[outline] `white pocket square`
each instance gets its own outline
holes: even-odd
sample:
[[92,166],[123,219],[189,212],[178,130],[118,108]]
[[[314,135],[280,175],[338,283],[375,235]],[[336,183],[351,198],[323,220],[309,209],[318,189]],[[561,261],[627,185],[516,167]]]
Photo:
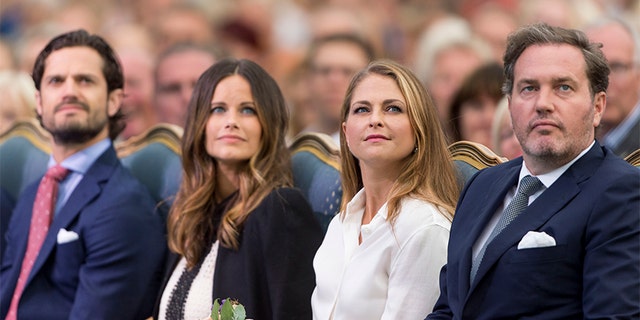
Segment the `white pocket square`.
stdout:
[[554,238],[544,232],[529,231],[521,240],[518,245],[517,249],[539,248],[556,246],[556,242]]
[[57,238],[57,243],[59,244],[63,244],[71,242],[79,239],[79,237],[77,233],[72,231],[67,231],[66,229],[62,228],[58,231]]

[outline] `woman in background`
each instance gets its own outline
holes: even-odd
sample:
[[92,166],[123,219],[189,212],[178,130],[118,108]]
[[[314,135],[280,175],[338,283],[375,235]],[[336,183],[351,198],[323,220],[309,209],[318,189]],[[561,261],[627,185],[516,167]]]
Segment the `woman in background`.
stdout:
[[341,154],[343,197],[342,212],[332,220],[324,240],[314,259],[317,285],[312,298],[314,319],[422,319],[430,312],[439,295],[439,272],[445,262],[449,230],[459,192],[456,176],[434,105],[420,82],[406,67],[391,61],[382,60],[371,64],[352,79],[342,109]]
[[16,121],[23,120],[36,120],[36,89],[33,80],[29,74],[23,72],[10,70],[4,70],[0,72],[0,134],[5,133],[14,125]]
[[299,191],[292,188],[288,149],[285,144],[288,115],[282,94],[276,83],[260,66],[248,60],[225,59],[215,64],[203,73],[196,84],[189,106],[182,146],[183,180],[168,219],[168,239],[170,249],[175,253],[159,304],[159,314],[155,319],[202,319],[209,316],[214,299],[236,298],[245,307],[248,319],[311,319],[310,297],[314,286],[312,263],[313,256],[322,239],[323,233],[309,205]]
[[450,142],[454,142],[464,140],[480,143],[487,147],[493,149],[491,134],[491,130],[495,112],[498,103],[503,95],[501,90],[504,79],[503,70],[502,66],[496,63],[491,63],[482,66],[477,69],[468,76],[454,96],[450,112],[450,120],[452,136]]
[[495,113],[492,128],[492,138],[493,152],[510,160],[518,157],[522,155],[522,149],[516,137],[512,127],[511,119],[508,107],[508,101],[507,97],[503,97],[498,103]]

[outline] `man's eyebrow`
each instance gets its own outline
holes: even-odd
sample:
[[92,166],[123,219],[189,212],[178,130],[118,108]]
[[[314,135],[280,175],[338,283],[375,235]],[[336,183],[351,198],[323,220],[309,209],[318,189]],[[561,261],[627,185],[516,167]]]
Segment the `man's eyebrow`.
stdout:
[[526,78],[525,78],[518,80],[516,83],[517,86],[523,85],[527,84],[526,85],[538,84],[539,82],[538,80]]
[[552,79],[552,82],[555,83],[577,83],[577,82],[574,78],[570,77],[566,76],[568,77],[557,77]]

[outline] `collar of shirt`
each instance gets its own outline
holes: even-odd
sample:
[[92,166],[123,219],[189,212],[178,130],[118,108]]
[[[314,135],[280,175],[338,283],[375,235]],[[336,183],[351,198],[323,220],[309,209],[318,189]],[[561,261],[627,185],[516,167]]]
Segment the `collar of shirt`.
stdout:
[[359,237],[362,237],[362,243],[364,243],[369,236],[386,223],[387,219],[387,202],[382,206],[374,216],[369,224],[362,225],[362,218],[364,214],[365,206],[365,194],[364,188],[359,191],[347,205],[342,223],[343,224],[344,232],[345,253],[347,257],[350,257],[359,245]]
[[[106,138],[84,149],[79,151],[62,161],[61,166],[62,166],[70,170],[69,175],[59,185],[58,197],[56,202],[55,215],[67,201],[73,191],[77,186],[84,176],[84,175],[97,159],[108,149],[111,144],[111,139]],[[49,168],[57,164],[51,156],[48,163],[48,168]]]
[[[542,192],[548,188],[572,165],[592,148],[595,142],[595,139],[591,144],[572,160],[566,164],[558,168],[547,173],[536,176],[543,183],[544,187],[529,197],[529,204],[533,202]],[[520,171],[519,175],[518,184],[511,194],[512,197],[519,186],[521,179],[527,175],[535,176],[530,173],[526,166],[526,164],[523,159],[523,164]]]
[[[506,195],[502,205],[496,211],[472,247],[472,256],[475,258],[486,241],[487,241],[490,234],[497,224],[504,208],[506,208],[513,198],[522,178],[527,175],[535,176],[526,168],[524,161],[519,174],[518,184],[509,191]],[[570,162],[548,173],[536,176],[543,183],[544,187],[529,197],[529,205],[557,180],[569,167],[585,154],[587,153],[590,148],[594,145],[595,141],[592,143]]]

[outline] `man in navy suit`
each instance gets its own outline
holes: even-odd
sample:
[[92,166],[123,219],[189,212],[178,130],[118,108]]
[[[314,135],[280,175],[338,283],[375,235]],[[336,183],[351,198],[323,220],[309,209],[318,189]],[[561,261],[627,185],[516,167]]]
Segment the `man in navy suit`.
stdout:
[[[503,89],[508,98],[513,127],[523,151],[523,157],[479,172],[467,183],[459,201],[451,229],[447,262],[441,273],[441,295],[428,319],[638,319],[640,315],[640,170],[631,166],[595,140],[594,135],[605,108],[609,69],[599,46],[591,44],[583,32],[536,24],[521,29],[510,35],[504,59],[506,81]],[[503,220],[503,211],[513,212],[510,202],[516,198],[524,199],[523,208],[496,236],[492,232]],[[530,195],[515,195],[521,179],[528,175],[538,178],[540,187]]]
[[[60,165],[70,172],[60,183],[50,225],[28,275],[21,295],[14,295],[29,237],[32,213],[39,182],[27,187],[18,200],[7,231],[7,244],[0,275],[0,318],[6,319],[143,319],[150,315],[158,288],[166,246],[163,234],[163,223],[154,210],[155,205],[147,189],[124,169],[117,157],[111,141],[122,129],[119,110],[123,95],[123,73],[115,53],[102,38],[81,30],[63,34],[53,39],[38,56],[32,75],[37,89],[37,112],[43,127],[53,135],[52,153],[48,166]],[[8,313],[12,303],[16,312]]]

